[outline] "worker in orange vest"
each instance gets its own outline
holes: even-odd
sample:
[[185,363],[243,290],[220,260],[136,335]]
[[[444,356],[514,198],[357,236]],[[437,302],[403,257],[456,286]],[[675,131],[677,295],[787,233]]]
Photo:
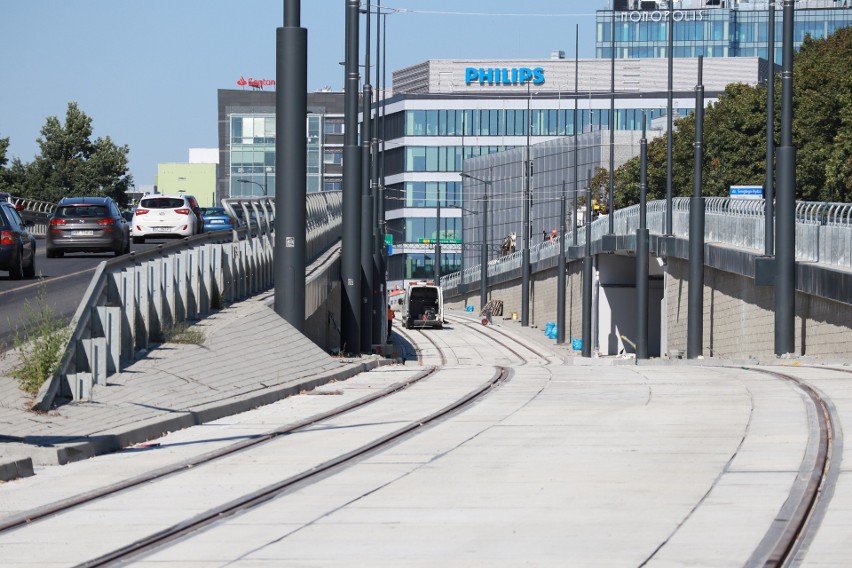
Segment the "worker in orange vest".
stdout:
[[388,320],[387,333],[387,340],[390,341],[392,326],[395,316],[394,312],[390,304],[388,304],[388,309],[387,316]]

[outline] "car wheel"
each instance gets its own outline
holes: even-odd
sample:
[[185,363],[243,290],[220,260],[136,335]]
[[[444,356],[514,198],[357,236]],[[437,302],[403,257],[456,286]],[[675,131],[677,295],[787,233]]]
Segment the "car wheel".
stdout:
[[18,280],[22,279],[24,275],[23,264],[23,254],[21,250],[18,256],[17,261],[11,268],[10,266],[9,275],[10,279],[14,280]]
[[57,253],[54,249],[48,248],[47,247],[45,255],[47,259],[48,258],[55,258],[59,255]]
[[133,243],[136,244],[143,244],[145,241],[145,237],[143,236],[138,236],[140,237],[134,236],[133,239]]
[[28,267],[23,268],[23,275],[27,278],[34,278],[36,275],[36,256],[35,251],[33,248],[31,257],[31,261]]

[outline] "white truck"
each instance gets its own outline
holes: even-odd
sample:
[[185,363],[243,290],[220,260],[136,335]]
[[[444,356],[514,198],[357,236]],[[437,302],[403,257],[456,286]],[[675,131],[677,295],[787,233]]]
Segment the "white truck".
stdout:
[[411,282],[407,287],[402,310],[402,323],[407,329],[416,328],[431,327],[439,329],[443,327],[443,297],[441,288],[430,282]]

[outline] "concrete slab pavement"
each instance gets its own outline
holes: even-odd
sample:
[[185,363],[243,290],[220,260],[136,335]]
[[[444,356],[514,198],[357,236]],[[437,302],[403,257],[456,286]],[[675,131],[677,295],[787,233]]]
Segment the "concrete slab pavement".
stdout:
[[204,344],[163,344],[111,377],[106,386],[95,386],[92,401],[65,404],[47,413],[28,412],[28,399],[7,372],[15,364],[14,353],[0,361],[0,480],[32,474],[33,465],[61,464],[116,450],[183,428],[260,406],[328,381],[349,377],[390,361],[374,356],[355,358],[337,358],[326,353],[294,329],[267,305],[272,296],[271,292],[232,305],[195,324],[192,328],[204,333]]

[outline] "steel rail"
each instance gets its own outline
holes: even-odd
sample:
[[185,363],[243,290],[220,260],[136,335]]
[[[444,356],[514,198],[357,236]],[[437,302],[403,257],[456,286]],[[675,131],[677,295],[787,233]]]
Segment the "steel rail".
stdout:
[[[832,420],[829,404],[819,392],[804,380],[791,374],[765,369],[742,367],[743,369],[765,374],[791,383],[808,397],[814,405],[819,432],[816,441],[816,452],[809,472],[800,472],[798,477],[806,476],[806,484],[799,490],[793,489],[777,515],[774,521],[747,565],[771,567],[783,567],[792,565],[800,544],[806,539],[809,533],[817,528],[810,523],[823,496],[832,463],[831,456],[837,452],[833,447],[837,439],[836,430],[839,426]],[[771,545],[768,553],[760,551],[766,543]],[[788,510],[788,506],[792,507],[792,511]]]
[[209,464],[223,458],[271,441],[281,436],[288,435],[331,418],[337,417],[403,390],[435,373],[437,369],[433,367],[427,367],[409,379],[395,383],[380,391],[365,396],[342,406],[309,417],[235,444],[142,474],[102,488],[83,493],[49,505],[21,513],[0,522],[0,534],[67,511],[76,507],[91,503],[152,481],[159,480],[201,465]]
[[322,463],[314,467],[197,515],[191,519],[171,526],[97,558],[78,564],[76,568],[89,568],[112,565],[129,561],[156,550],[164,545],[242,512],[261,505],[285,494],[315,479],[338,471],[366,457],[412,436],[420,430],[455,414],[479,399],[508,378],[510,371],[503,367],[495,367],[495,372],[490,379],[454,402],[423,418],[414,421],[394,431],[344,454]]

